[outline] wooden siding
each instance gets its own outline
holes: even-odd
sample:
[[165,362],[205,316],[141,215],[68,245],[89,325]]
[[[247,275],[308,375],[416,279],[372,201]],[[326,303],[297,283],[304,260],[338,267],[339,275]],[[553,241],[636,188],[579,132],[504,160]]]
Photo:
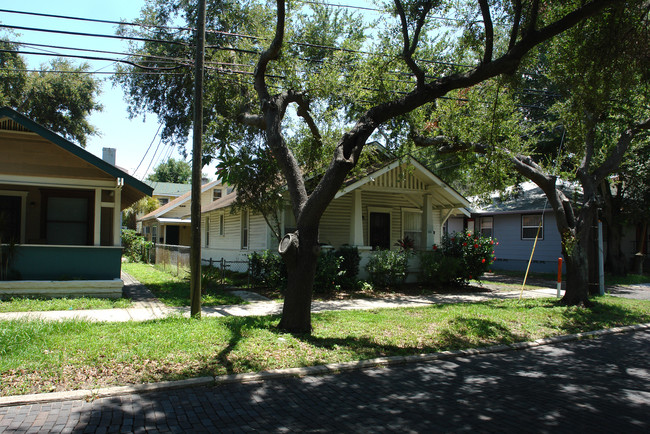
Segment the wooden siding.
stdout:
[[331,202],[322,217],[320,226],[319,237],[320,242],[326,244],[338,247],[344,244],[349,244],[350,239],[351,212],[353,203],[351,195],[346,195]]
[[261,214],[253,214],[251,211],[249,219],[249,250],[253,251],[264,250],[268,248],[267,243],[268,234],[267,233],[268,227],[265,220]]
[[416,176],[414,170],[407,170],[402,167],[404,166],[399,166],[378,177],[368,185],[378,188],[396,188],[404,190],[423,191],[427,189],[427,184]]
[[[493,235],[499,243],[495,248],[496,261],[493,267],[497,269],[516,269],[525,271],[535,240],[521,240],[521,214],[494,215],[494,230]],[[552,211],[549,211],[544,214],[544,238],[538,240],[535,249],[531,270],[552,272],[557,269],[557,259],[562,256],[561,249],[561,240]]]
[[110,180],[115,178],[78,157],[62,149],[50,142],[35,135],[1,131],[0,136],[0,172],[4,175],[50,177],[81,179]]

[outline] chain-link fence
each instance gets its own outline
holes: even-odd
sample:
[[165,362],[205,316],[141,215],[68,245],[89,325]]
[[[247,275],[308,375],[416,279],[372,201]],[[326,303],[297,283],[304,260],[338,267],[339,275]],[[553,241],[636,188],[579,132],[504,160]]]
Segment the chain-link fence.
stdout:
[[250,287],[250,277],[249,273],[250,267],[250,260],[246,258],[241,260],[227,260],[223,258],[217,259],[210,258],[208,259],[202,259],[203,270],[203,275],[208,277],[216,283],[225,287]]
[[184,276],[189,273],[190,267],[190,246],[184,246],[161,244],[155,244],[153,248],[150,251],[149,262],[154,264],[158,268],[164,271],[169,272],[178,276]]

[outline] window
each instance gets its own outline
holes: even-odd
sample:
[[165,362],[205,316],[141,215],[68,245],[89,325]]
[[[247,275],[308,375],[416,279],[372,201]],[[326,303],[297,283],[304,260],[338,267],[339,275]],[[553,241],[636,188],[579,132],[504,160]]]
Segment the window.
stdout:
[[169,199],[167,198],[160,198],[158,199],[160,206],[162,206],[166,205],[169,201]]
[[224,236],[225,234],[225,217],[222,213],[219,217],[219,234],[220,236]]
[[48,192],[44,194],[45,208],[45,230],[47,243],[53,245],[90,245],[92,240],[92,233],[93,227],[91,223],[93,219],[92,204],[94,203],[92,193],[88,192]]
[[158,234],[158,227],[157,225],[153,225],[151,231],[152,236],[151,241],[154,243],[158,243],[158,238],[157,240]]
[[222,196],[222,190],[220,189],[214,189],[213,192],[213,201],[215,201],[221,198]]
[[533,240],[536,238],[538,229],[539,227],[539,235],[538,239],[542,240],[544,235],[543,226],[543,221],[542,214],[533,214],[529,215],[522,215],[522,227],[521,238],[524,240]]
[[418,250],[421,246],[422,230],[422,213],[418,211],[403,211],[403,238],[407,237],[413,241],[413,245],[414,249]]
[[482,217],[480,220],[480,233],[485,236],[488,237],[493,237],[493,217]]
[[209,247],[210,243],[210,218],[208,217],[206,217],[205,222],[205,246],[208,247]]
[[243,210],[241,218],[241,249],[248,249],[249,245],[249,213],[247,210]]

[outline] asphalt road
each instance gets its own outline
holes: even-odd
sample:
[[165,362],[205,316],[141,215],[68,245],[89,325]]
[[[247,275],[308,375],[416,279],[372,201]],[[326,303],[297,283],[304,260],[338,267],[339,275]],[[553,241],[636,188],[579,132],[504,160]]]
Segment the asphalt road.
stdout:
[[255,383],[189,388],[144,394],[98,399],[91,402],[73,401],[0,408],[0,432],[273,432],[535,432],[650,433],[650,331],[607,335],[601,338],[543,346],[525,350],[496,353],[323,376],[274,380]]

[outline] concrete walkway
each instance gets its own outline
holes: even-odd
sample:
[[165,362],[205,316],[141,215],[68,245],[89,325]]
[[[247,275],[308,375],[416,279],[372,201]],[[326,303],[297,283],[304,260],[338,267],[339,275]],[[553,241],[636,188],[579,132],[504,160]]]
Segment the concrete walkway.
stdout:
[[[78,310],[34,312],[20,312],[0,313],[0,320],[31,319],[56,320],[76,319],[105,322],[145,321],[164,318],[177,315],[189,317],[190,307],[169,307],[160,302],[147,288],[128,274],[123,273],[121,278],[125,281],[124,296],[133,300],[133,307],[124,309]],[[504,288],[497,282],[484,282],[482,286],[495,292],[438,294],[423,296],[399,296],[371,299],[361,299],[318,301],[312,302],[312,312],[347,310],[367,310],[383,308],[412,307],[450,303],[470,303],[498,299],[515,299],[520,297],[520,290],[508,291],[498,290]],[[262,316],[280,314],[282,309],[282,303],[266,299],[258,294],[247,291],[233,291],[233,293],[245,299],[249,303],[240,305],[202,306],[202,317],[241,316]],[[611,294],[623,297],[642,299],[650,299],[650,283],[623,287],[608,288]],[[526,289],[523,293],[523,298],[534,298],[555,297],[557,292],[552,282],[548,282],[549,288]]]
[[[31,319],[56,320],[76,319],[105,322],[145,321],[178,315],[189,317],[190,307],[169,307],[160,302],[147,288],[128,274],[123,273],[122,278],[125,282],[124,296],[133,300],[133,307],[117,309],[81,310],[0,313],[0,320]],[[498,292],[485,292],[429,295],[425,296],[398,296],[385,298],[318,301],[312,302],[312,312],[344,310],[367,310],[383,308],[412,307],[449,303],[469,303],[495,299],[511,299],[520,297],[520,291],[500,291]],[[234,291],[235,294],[245,299],[249,303],[240,305],[202,306],[202,317],[241,316],[262,316],[280,314],[282,309],[282,303],[266,299],[257,294],[246,291]],[[555,297],[556,289],[544,289],[524,290],[523,298]]]

